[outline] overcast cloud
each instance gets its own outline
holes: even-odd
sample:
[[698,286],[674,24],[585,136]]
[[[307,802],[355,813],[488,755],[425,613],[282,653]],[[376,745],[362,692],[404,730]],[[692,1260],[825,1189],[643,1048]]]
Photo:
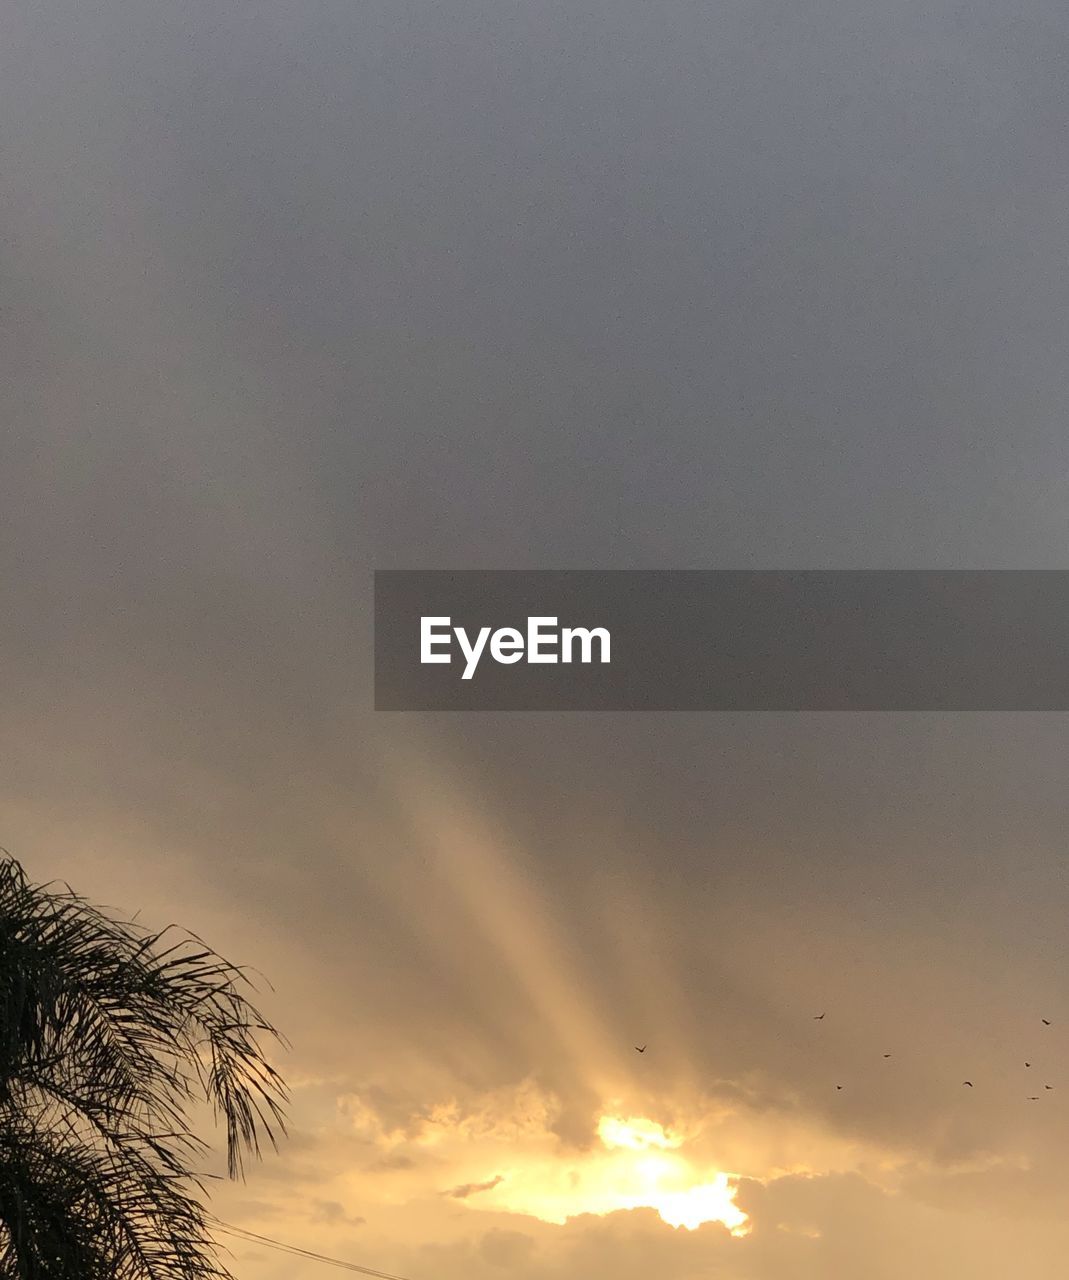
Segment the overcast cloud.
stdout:
[[[1064,716],[375,715],[371,710],[370,585],[374,567],[1065,567],[1069,533],[1068,13],[1053,2],[1005,5],[557,0],[44,3],[8,5],[0,64],[0,483],[4,715],[0,719],[0,839],[38,879],[61,875],[92,898],[186,924],[272,979],[268,1009],[293,1040],[294,1139],[219,1203],[242,1226],[419,1280],[696,1279],[1006,1278],[1029,1243],[1031,1280],[1064,1274],[1069,1033]],[[611,1109],[682,1133],[691,1170],[733,1173],[751,1234],[670,1228],[650,1207],[608,1212],[599,1197],[631,1176],[596,1131]],[[318,1266],[235,1244],[239,1280],[314,1279]],[[551,1221],[559,1181],[583,1216]],[[1030,1070],[1057,1087],[1035,1105]]]

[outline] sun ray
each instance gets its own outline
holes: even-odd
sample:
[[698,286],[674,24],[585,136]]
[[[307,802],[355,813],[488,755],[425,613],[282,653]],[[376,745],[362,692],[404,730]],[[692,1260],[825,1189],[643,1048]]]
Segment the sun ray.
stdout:
[[[459,928],[470,949],[476,945],[493,955],[495,966],[506,973],[536,1014],[526,1031],[527,1049],[592,1097],[609,1095],[621,1085],[620,1056],[597,1000],[586,985],[579,940],[571,944],[557,924],[533,877],[524,869],[525,855],[483,805],[467,795],[454,770],[409,746],[395,752],[389,777],[420,849],[433,867],[436,877],[432,927],[445,958],[455,952]],[[442,925],[443,917],[452,922],[448,929]]]

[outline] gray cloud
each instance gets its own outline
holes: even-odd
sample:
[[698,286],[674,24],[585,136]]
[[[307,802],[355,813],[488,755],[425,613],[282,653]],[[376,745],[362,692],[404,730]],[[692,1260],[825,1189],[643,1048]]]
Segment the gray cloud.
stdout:
[[494,1189],[504,1181],[503,1175],[498,1175],[493,1178],[483,1182],[462,1184],[442,1193],[451,1198],[465,1200],[476,1194]]
[[348,1213],[343,1205],[336,1201],[326,1200],[315,1200],[312,1205],[314,1212],[314,1220],[323,1222],[331,1226],[343,1225],[352,1227],[364,1225],[367,1219]]
[[[747,1257],[748,1276],[853,1277],[862,1257],[892,1275],[1008,1275],[1020,1225],[985,1210],[1007,1203],[1021,1221],[1064,1193],[1064,954],[1065,724],[1045,716],[474,716],[444,720],[371,714],[369,596],[372,567],[1063,566],[1066,528],[1065,48],[1069,19],[1058,5],[788,5],[421,3],[220,5],[58,1],[11,12],[0,59],[4,379],[0,379],[0,645],[4,674],[0,838],[40,879],[60,874],[91,896],[185,923],[271,975],[270,1009],[297,1046],[287,1066],[336,1084],[301,1094],[298,1140],[257,1176],[328,1204],[326,1150],[346,1168],[393,1160],[390,1181],[438,1168],[345,1132],[334,1095],[360,1095],[388,1131],[532,1078],[559,1100],[550,1131],[589,1148],[606,1074],[655,1114],[701,1097],[809,1122],[918,1167],[908,1203],[848,1179],[773,1183],[766,1213],[825,1234],[671,1235],[647,1214],[524,1232],[536,1246],[436,1236],[390,1264],[431,1276],[690,1275]],[[1017,1076],[1023,1045],[1061,1087],[1035,1120]],[[1031,1173],[965,1171],[985,1160],[1024,1160]],[[1044,1218],[1042,1256],[1065,1257],[1060,1231]],[[954,1225],[949,1204],[986,1209]]]

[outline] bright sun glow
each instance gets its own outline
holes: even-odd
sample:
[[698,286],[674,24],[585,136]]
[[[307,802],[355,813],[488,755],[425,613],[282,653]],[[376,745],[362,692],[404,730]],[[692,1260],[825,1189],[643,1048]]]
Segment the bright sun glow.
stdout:
[[481,1203],[559,1223],[582,1214],[601,1214],[652,1207],[668,1225],[693,1230],[705,1223],[720,1222],[736,1237],[749,1233],[749,1218],[735,1203],[736,1189],[727,1173],[696,1168],[681,1151],[685,1140],[647,1119],[604,1116],[597,1128],[603,1149],[586,1154],[568,1166],[557,1159],[513,1169]]
[[639,1151],[651,1148],[666,1149],[676,1148],[682,1145],[682,1139],[666,1133],[663,1127],[650,1120],[638,1118],[621,1119],[605,1115],[599,1122],[598,1133],[603,1144],[607,1149],[624,1148]]

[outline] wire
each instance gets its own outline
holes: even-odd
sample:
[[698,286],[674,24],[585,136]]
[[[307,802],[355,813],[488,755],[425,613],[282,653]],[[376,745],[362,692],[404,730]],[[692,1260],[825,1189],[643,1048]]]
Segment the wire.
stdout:
[[371,1268],[352,1262],[327,1256],[273,1239],[250,1231],[246,1229],[233,1226],[218,1219],[214,1219],[217,1229],[225,1234],[283,1252],[316,1261],[355,1273],[384,1280],[407,1280],[403,1277]]
[[242,1228],[233,1227],[217,1220],[218,1229],[234,1237],[281,1251],[293,1256],[300,1256],[342,1269],[383,1280],[406,1280],[406,1278],[363,1266],[353,1262],[331,1257],[278,1241]]

